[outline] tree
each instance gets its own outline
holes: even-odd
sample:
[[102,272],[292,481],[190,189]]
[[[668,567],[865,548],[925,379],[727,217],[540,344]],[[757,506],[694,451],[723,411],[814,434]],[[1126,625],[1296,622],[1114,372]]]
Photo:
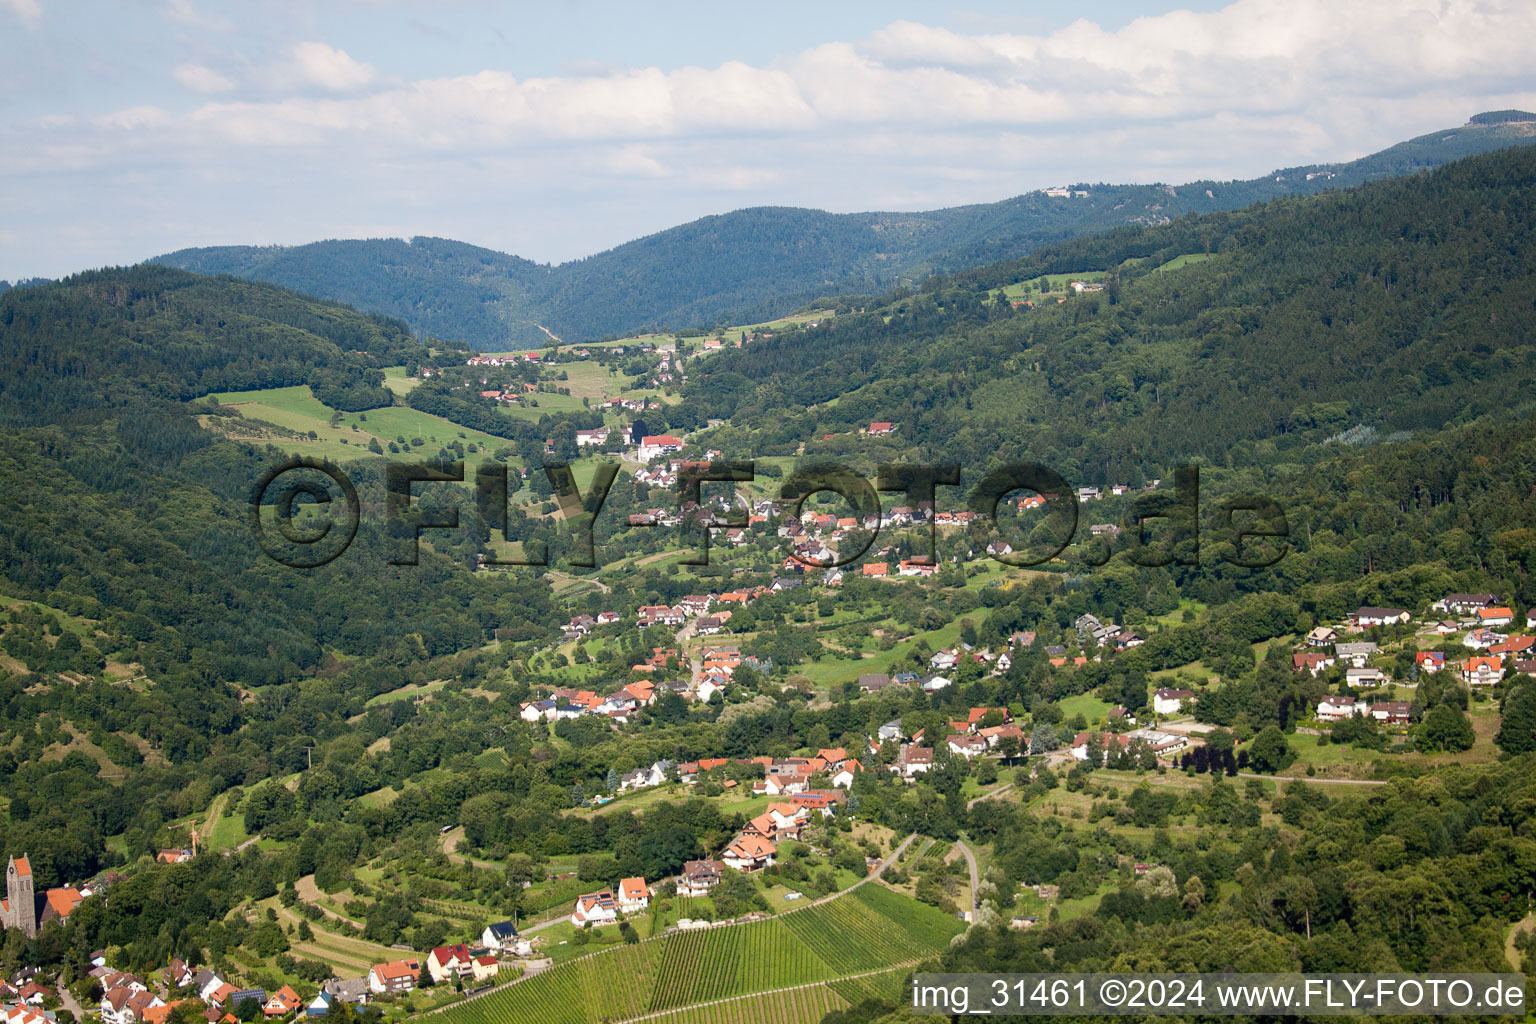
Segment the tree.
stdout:
[[1507,754],[1518,754],[1536,751],[1536,685],[1525,683],[1513,688],[1506,696],[1503,703],[1500,728],[1496,738],[1497,745]]
[[1200,908],[1206,897],[1206,891],[1202,881],[1197,875],[1192,875],[1187,878],[1184,886],[1182,904],[1186,910],[1192,913]]
[[1476,738],[1467,715],[1456,706],[1442,703],[1437,705],[1430,710],[1419,727],[1415,738],[1417,747],[1422,751],[1463,751],[1471,748]]
[[1271,725],[1262,730],[1250,745],[1247,752],[1250,766],[1257,772],[1270,774],[1280,771],[1294,762],[1297,756],[1290,748],[1283,733],[1277,726]]
[[1050,724],[1042,724],[1036,728],[1029,741],[1028,754],[1033,755],[1045,754],[1055,749],[1059,744],[1055,731]]

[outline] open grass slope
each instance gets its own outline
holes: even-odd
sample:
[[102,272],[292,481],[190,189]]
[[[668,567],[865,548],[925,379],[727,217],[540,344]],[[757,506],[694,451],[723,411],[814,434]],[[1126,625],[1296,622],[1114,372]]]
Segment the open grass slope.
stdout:
[[[617,1021],[664,1014],[672,1020],[731,1020],[739,1007],[756,1020],[773,1019],[795,1024],[820,1005],[822,1014],[849,1002],[835,989],[844,979],[917,962],[939,952],[964,926],[959,920],[872,883],[826,903],[749,924],[675,933],[573,960],[487,996],[444,1011],[445,1024],[577,1024],[608,1020]],[[734,998],[774,992],[782,1013],[760,1015],[755,1000]],[[722,1000],[731,1001],[700,1017],[670,1014]],[[791,999],[785,991],[803,986],[820,994]]]

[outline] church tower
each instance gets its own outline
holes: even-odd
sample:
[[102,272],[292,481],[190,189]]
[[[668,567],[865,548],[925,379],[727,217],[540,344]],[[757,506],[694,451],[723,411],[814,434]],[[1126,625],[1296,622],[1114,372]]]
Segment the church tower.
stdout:
[[28,938],[35,938],[37,931],[37,916],[32,873],[27,856],[23,855],[20,859],[13,857],[9,860],[6,871],[6,903],[3,923],[6,928],[20,928]]

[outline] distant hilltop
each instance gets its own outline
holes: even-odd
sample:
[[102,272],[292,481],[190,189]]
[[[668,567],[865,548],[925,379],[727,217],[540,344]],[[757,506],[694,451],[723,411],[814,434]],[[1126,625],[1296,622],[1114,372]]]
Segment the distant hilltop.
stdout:
[[1473,115],[1469,120],[1469,124],[1491,125],[1496,124],[1530,122],[1536,122],[1536,113],[1513,109],[1485,112]]

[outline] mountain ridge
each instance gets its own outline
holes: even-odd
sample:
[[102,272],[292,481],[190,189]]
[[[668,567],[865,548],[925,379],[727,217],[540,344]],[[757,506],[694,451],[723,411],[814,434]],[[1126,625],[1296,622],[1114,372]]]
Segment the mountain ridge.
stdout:
[[230,246],[179,250],[153,259],[190,271],[257,279],[405,320],[422,333],[462,340],[486,349],[545,346],[552,334],[571,342],[652,329],[771,318],[820,296],[874,291],[1027,253],[1039,247],[1122,225],[1165,223],[1179,216],[1238,208],[1285,195],[1307,194],[1428,169],[1480,152],[1536,142],[1536,114],[1504,111],[1476,115],[1468,124],[1419,136],[1354,161],[1282,168],[1255,179],[1144,185],[1082,184],[1024,193],[998,201],[914,212],[876,211],[842,214],[797,207],[758,206],[700,218],[564,264],[548,265],[462,242],[423,235],[405,239],[328,240],[300,246]]

